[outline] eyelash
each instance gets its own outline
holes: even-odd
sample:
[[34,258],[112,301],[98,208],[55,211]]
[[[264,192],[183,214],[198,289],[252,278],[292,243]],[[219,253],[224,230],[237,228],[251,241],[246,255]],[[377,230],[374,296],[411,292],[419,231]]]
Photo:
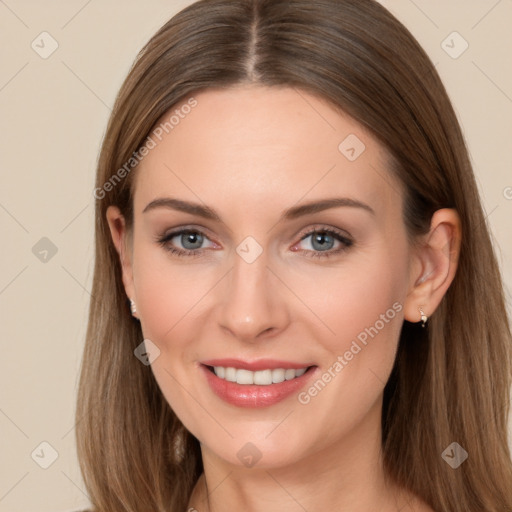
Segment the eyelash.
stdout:
[[[341,232],[332,228],[316,227],[307,232],[300,238],[299,243],[314,234],[326,234],[338,240],[343,245],[335,250],[318,251],[302,249],[298,249],[297,252],[302,252],[306,257],[326,259],[340,254],[344,252],[353,245],[353,241],[346,237]],[[162,236],[157,237],[157,241],[165,250],[174,255],[180,257],[199,257],[205,249],[198,249],[194,250],[186,249],[179,249],[169,245],[169,241],[174,237],[185,234],[199,234],[207,238],[206,234],[197,229],[183,228],[166,234]]]

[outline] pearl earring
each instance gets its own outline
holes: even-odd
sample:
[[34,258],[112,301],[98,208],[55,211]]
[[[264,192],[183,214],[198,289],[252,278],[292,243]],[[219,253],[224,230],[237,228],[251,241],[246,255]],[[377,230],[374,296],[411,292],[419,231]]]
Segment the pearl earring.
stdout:
[[421,322],[422,322],[421,326],[424,328],[426,325],[428,318],[425,314],[422,308],[420,307],[418,308],[421,316]]
[[135,302],[131,299],[130,300],[130,308],[132,315],[136,315],[135,314],[137,311]]

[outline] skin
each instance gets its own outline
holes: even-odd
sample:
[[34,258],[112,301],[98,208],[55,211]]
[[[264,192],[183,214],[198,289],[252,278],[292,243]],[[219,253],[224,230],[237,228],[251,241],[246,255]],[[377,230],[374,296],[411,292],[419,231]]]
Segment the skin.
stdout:
[[[387,170],[385,149],[358,123],[318,98],[294,89],[244,85],[225,90],[208,90],[194,96],[199,103],[145,158],[138,169],[134,197],[134,231],[130,237],[119,209],[110,206],[106,217],[121,261],[126,295],[135,301],[145,340],[150,339],[162,351],[150,367],[165,397],[186,428],[201,442],[204,471],[188,504],[199,512],[236,510],[257,511],[431,511],[426,504],[384,480],[380,451],[383,389],[392,369],[403,319],[420,322],[419,305],[428,316],[436,309],[455,275],[460,237],[460,222],[455,210],[443,209],[433,215],[430,232],[414,246],[409,245],[402,217],[403,188]],[[367,327],[372,326],[397,302],[401,309],[307,405],[299,402],[296,394],[272,406],[256,409],[241,408],[225,403],[211,391],[197,366],[199,361],[230,356],[251,361],[268,358],[314,363],[319,378]],[[374,214],[362,208],[344,206],[314,213],[292,220],[278,221],[283,211],[298,204],[333,197],[352,198],[372,207]],[[211,206],[223,220],[217,221],[162,207],[142,212],[155,198],[172,197]],[[204,251],[197,257],[171,255],[156,240],[158,236],[182,226],[205,233],[203,244],[176,235],[167,245]],[[306,256],[323,250],[307,233],[324,228],[336,228],[354,243],[339,254],[332,253],[343,244],[333,237],[323,246],[333,254],[329,259]],[[366,147],[356,160],[350,162],[337,147],[350,134],[355,134]],[[235,251],[247,236],[254,237],[264,252],[250,264]],[[256,446],[262,457],[253,467],[245,467],[236,455],[248,441]]]

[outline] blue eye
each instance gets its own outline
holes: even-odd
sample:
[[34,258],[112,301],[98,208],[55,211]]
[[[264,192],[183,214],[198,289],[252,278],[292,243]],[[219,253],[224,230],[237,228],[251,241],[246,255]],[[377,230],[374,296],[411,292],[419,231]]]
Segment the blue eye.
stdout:
[[[316,228],[304,234],[300,240],[299,244],[311,236],[311,249],[296,249],[297,245],[292,248],[292,251],[304,253],[307,257],[326,258],[339,254],[347,250],[354,242],[340,232],[331,228]],[[197,257],[202,255],[205,249],[202,246],[205,240],[209,240],[207,236],[199,230],[193,229],[181,229],[157,238],[157,242],[168,252],[179,257]],[[171,242],[176,238],[183,248],[176,247],[176,243]],[[337,242],[337,248],[334,248]]]
[[[179,256],[192,256],[192,257],[200,255],[202,251],[201,246],[206,238],[204,234],[197,230],[183,229],[178,231],[172,232],[159,239],[158,242],[168,251]],[[177,237],[184,249],[177,248],[170,242]]]
[[[304,252],[307,257],[313,257],[326,258],[340,253],[344,251],[354,243],[345,236],[338,232],[332,229],[323,228],[319,228],[307,233],[301,238],[301,242],[311,237],[310,246],[314,249],[301,249],[300,252]],[[333,250],[333,246],[337,243],[338,242],[338,248]]]

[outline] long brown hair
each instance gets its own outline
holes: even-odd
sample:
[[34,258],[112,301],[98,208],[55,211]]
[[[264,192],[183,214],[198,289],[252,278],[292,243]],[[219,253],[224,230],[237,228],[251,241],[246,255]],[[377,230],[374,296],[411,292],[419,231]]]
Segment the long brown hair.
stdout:
[[[143,340],[140,324],[131,317],[122,283],[120,264],[105,218],[108,206],[117,205],[131,227],[133,180],[137,170],[135,160],[127,167],[164,113],[202,89],[247,83],[296,88],[316,95],[355,118],[377,138],[391,155],[391,169],[405,186],[404,221],[411,239],[428,231],[433,212],[446,206],[458,210],[462,225],[462,245],[456,276],[426,330],[404,321],[395,366],[385,388],[382,419],[383,451],[386,475],[427,502],[435,511],[474,512],[512,511],[512,467],[507,440],[507,422],[511,376],[511,337],[500,275],[461,129],[444,87],[432,63],[409,31],[375,0],[201,0],[183,10],[163,26],[141,51],[118,95],[101,150],[97,169],[95,269],[88,327],[79,387],[76,436],[81,470],[95,511],[184,511],[192,489],[203,469],[198,441],[183,426],[162,395],[149,366],[142,365],[132,352]],[[456,470],[443,460],[442,452],[455,441],[470,455]]]

